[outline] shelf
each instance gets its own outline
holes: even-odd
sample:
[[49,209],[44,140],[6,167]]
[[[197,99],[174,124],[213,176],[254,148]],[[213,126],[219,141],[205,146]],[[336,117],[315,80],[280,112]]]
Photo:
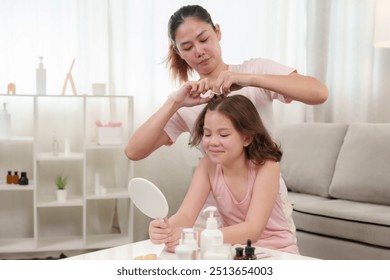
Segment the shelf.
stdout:
[[37,158],[37,160],[42,161],[64,161],[83,160],[84,158],[84,154],[82,153],[71,153],[68,155],[63,154],[65,153],[59,153],[59,155],[57,156],[55,156],[51,153],[38,153]]
[[53,196],[45,196],[47,197],[42,197],[38,198],[37,208],[38,207],[42,207],[40,208],[49,207],[68,207],[79,206],[83,206],[83,201],[82,197],[78,196],[68,196],[68,199],[65,201],[59,201]]
[[28,252],[35,251],[35,245],[34,238],[30,237],[32,238],[1,238],[0,241],[0,252],[9,252],[13,253],[20,252]]
[[102,150],[119,149],[124,149],[125,147],[126,146],[122,144],[120,145],[100,145],[96,143],[88,143],[86,147],[87,150]]
[[111,247],[123,245],[131,242],[131,240],[129,240],[129,236],[122,234],[105,234],[103,235],[88,235],[87,238],[86,245],[86,249],[94,249]]
[[32,143],[34,141],[34,137],[30,136],[13,136],[9,138],[0,138],[0,143],[8,143],[19,142],[24,143],[22,142]]
[[34,190],[34,186],[32,185],[25,185],[3,184],[0,183],[0,191],[30,191]]
[[[127,182],[133,175],[133,162],[128,160],[124,153],[126,142],[133,130],[133,97],[112,95],[106,96],[19,95],[0,95],[1,99],[8,103],[7,109],[11,116],[11,128],[12,136],[6,139],[0,139],[0,253],[61,250],[100,249],[129,243],[133,235],[128,220],[133,217],[128,209],[130,199],[127,190]],[[123,123],[122,145],[98,145],[99,133],[96,127],[96,120],[106,123],[111,121]],[[29,185],[5,184],[8,171],[26,172],[29,179]],[[57,201],[55,179],[60,174],[68,179],[66,188],[68,196],[66,201]],[[107,188],[105,194],[95,195],[93,187],[97,173],[101,184]],[[57,140],[59,154],[55,157],[52,153],[53,137]],[[112,223],[113,217],[118,219],[119,227],[125,227],[127,231],[121,231]],[[71,153],[65,154],[69,147]],[[122,233],[106,234],[117,231]]]
[[112,199],[129,198],[128,190],[126,189],[105,189],[107,190],[105,194],[94,194],[92,193],[87,195],[86,199],[89,200],[108,199]]
[[40,237],[38,241],[38,243],[37,250],[42,251],[49,251],[68,250],[83,249],[84,247],[83,240],[82,236],[64,236],[60,237],[56,236],[57,237]]

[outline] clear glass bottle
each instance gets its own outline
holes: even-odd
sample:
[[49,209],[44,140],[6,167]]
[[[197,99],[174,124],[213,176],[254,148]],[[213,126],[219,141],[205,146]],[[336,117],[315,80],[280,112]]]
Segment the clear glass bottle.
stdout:
[[57,132],[53,131],[52,147],[52,152],[53,156],[58,156],[59,152],[59,144],[57,139],[56,138],[56,133]]
[[13,182],[13,180],[12,171],[8,171],[7,177],[6,180],[7,184],[12,184]]
[[27,172],[21,172],[21,176],[19,180],[19,185],[28,185],[29,183],[29,181],[27,177]]

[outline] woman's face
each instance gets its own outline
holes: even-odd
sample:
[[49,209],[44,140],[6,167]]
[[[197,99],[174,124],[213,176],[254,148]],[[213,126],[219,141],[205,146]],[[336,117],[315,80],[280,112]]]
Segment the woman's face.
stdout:
[[178,52],[182,59],[184,59],[191,68],[198,72],[201,78],[204,78],[212,74],[215,69],[219,66],[222,61],[221,56],[221,50],[219,42],[221,38],[220,30],[218,25],[215,26],[216,30],[213,29],[211,25],[196,18],[192,17],[188,17],[184,21],[177,29],[175,39]]
[[202,141],[203,147],[206,153],[212,162],[227,165],[232,162],[241,157],[245,157],[244,147],[250,144],[249,138],[244,136],[237,131],[230,119],[223,114],[217,111],[207,111],[205,116],[204,125],[204,131]]

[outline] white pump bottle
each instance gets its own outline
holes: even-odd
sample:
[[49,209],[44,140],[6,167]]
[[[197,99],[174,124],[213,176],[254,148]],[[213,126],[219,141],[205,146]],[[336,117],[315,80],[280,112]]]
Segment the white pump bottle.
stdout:
[[217,220],[214,216],[214,214],[217,210],[215,206],[210,206],[203,210],[203,214],[205,212],[209,212],[210,214],[209,218],[207,220],[206,225],[206,229],[201,232],[200,241],[200,251],[201,259],[204,259],[204,256],[207,251],[215,250],[217,248],[222,248],[224,244],[224,240],[223,233],[218,228],[218,224]]

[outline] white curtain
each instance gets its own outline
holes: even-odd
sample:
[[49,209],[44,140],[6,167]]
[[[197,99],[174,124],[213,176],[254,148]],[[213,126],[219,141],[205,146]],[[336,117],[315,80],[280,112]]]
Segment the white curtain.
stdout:
[[389,39],[389,1],[356,0],[336,1],[300,0],[296,1],[282,0],[269,1],[263,0],[246,0],[242,1],[228,0],[181,1],[135,0],[1,0],[0,5],[0,92],[5,92],[8,83],[15,82],[18,93],[35,94],[35,69],[38,64],[38,56],[42,56],[47,72],[48,94],[60,94],[66,73],[73,58],[77,58],[73,74],[79,94],[91,94],[91,83],[99,82],[108,84],[110,94],[130,94],[136,97],[136,124],[141,122],[162,103],[168,94],[178,86],[170,81],[168,72],[163,62],[167,49],[167,22],[170,15],[182,5],[197,3],[207,7],[215,22],[221,25],[223,37],[221,42],[225,61],[229,63],[237,63],[252,57],[266,57],[297,68],[300,73],[313,75],[327,84],[330,90],[330,97],[326,104],[314,108],[297,104],[287,106],[275,104],[276,122],[307,121],[349,122],[354,121],[376,121],[372,116],[372,106],[376,106],[373,81],[379,75],[374,71],[378,66],[373,62],[377,51],[373,46],[376,41]]

